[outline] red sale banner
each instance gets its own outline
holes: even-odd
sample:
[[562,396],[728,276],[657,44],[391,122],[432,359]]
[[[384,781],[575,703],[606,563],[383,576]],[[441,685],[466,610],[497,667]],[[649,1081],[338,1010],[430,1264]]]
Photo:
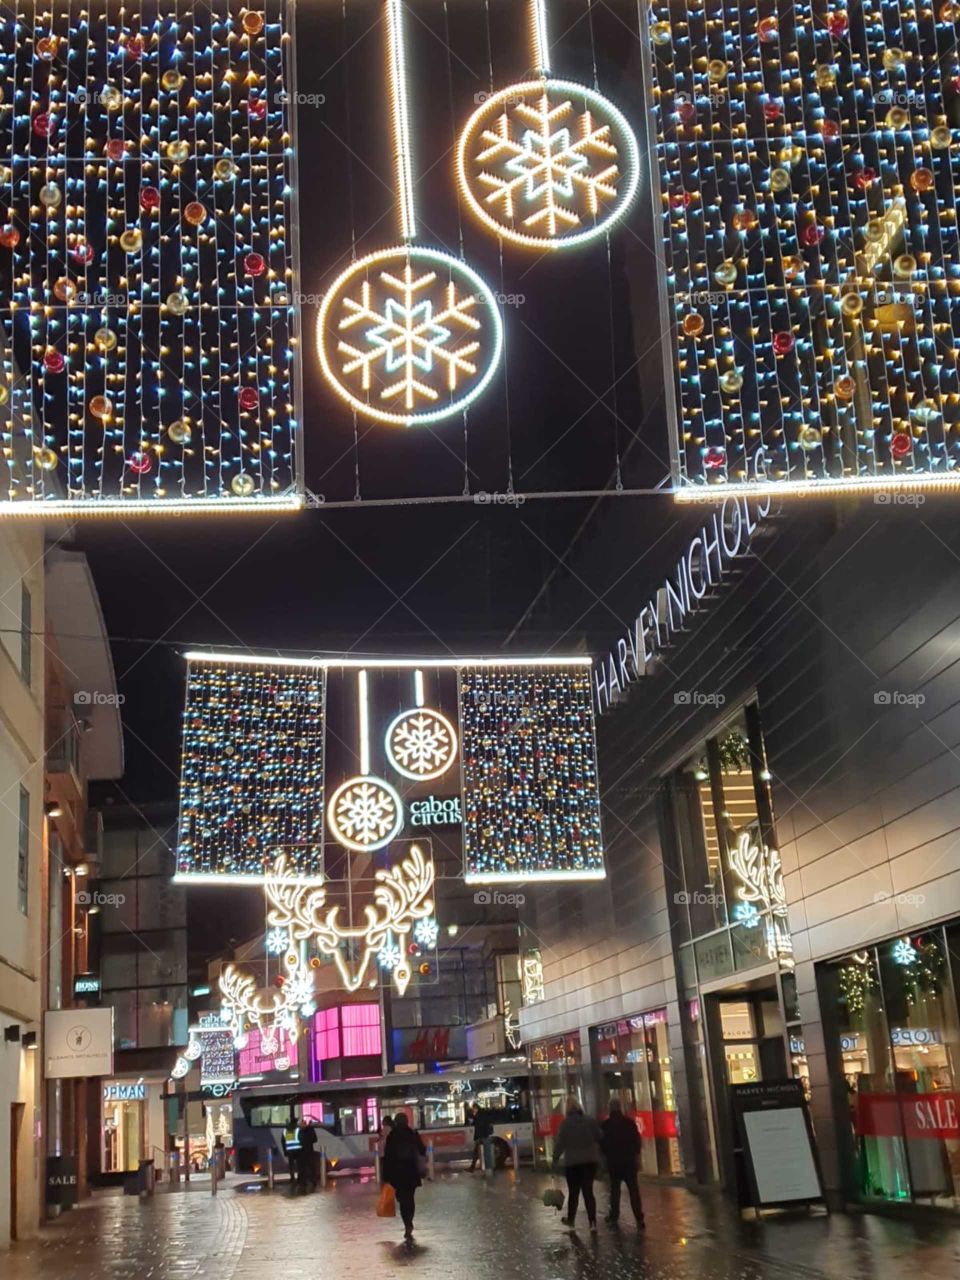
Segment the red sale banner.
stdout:
[[855,1100],[854,1119],[855,1130],[860,1136],[883,1137],[903,1137],[909,1139],[960,1139],[960,1094],[949,1090],[922,1094],[859,1094]]

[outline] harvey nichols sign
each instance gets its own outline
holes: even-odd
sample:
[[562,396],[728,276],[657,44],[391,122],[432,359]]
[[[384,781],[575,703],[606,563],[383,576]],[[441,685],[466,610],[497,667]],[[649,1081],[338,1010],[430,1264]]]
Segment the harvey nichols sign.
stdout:
[[722,580],[734,562],[748,553],[754,531],[771,510],[770,495],[753,501],[744,496],[730,494],[713,512],[692,540],[670,574],[639,611],[632,627],[617,642],[616,647],[594,665],[594,692],[598,714],[608,708],[633,680],[649,673],[656,658],[670,643],[674,635],[682,630],[688,615],[696,610],[708,591]]

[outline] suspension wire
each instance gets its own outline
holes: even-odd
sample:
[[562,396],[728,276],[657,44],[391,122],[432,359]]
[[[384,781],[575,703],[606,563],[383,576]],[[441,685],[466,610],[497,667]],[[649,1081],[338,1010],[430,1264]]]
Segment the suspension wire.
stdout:
[[611,245],[609,230],[605,235],[606,243],[607,276],[608,282],[608,318],[611,364],[611,385],[614,420],[613,424],[615,465],[615,487],[618,492],[623,490],[621,449],[620,445],[620,419],[617,386],[618,382],[615,338],[616,334],[613,296],[614,288]]
[[[443,0],[442,9],[443,15],[444,43],[447,51],[448,77],[448,98],[452,146],[454,153],[457,145],[457,117],[454,98],[451,39],[448,2]],[[463,437],[463,495],[468,496],[470,492],[468,405],[462,411]],[[458,251],[461,262],[465,256],[461,194],[459,184],[455,183],[458,234]]]
[[[342,55],[341,60],[343,92],[345,111],[348,181],[348,205],[350,221],[351,253],[351,261],[355,263],[357,259],[355,200],[353,167],[352,118],[350,106],[350,98],[347,54],[349,50],[347,23],[347,0],[341,0]],[[352,411],[354,474],[354,501],[362,501],[360,458],[359,416],[355,407]]]
[[587,0],[587,7],[588,25],[590,37],[593,78],[593,87],[595,91],[599,92],[599,83],[593,17],[593,5],[592,0]]

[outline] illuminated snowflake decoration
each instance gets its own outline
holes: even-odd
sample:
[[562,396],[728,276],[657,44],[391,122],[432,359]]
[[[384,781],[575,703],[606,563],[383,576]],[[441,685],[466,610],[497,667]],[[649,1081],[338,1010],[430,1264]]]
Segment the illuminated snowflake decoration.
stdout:
[[734,916],[742,923],[746,926],[752,928],[757,927],[760,923],[761,917],[756,905],[752,903],[740,903],[735,906],[734,911]]
[[444,252],[415,246],[406,246],[367,255],[341,274],[326,293],[318,317],[317,342],[323,372],[341,396],[360,413],[385,422],[408,426],[432,422],[463,410],[487,385],[499,362],[502,346],[502,329],[496,300],[483,280],[460,260]]
[[389,726],[385,739],[385,749],[391,765],[405,777],[415,780],[427,780],[437,778],[447,771],[456,759],[458,744],[456,731],[450,721],[438,711],[424,709],[402,712]]
[[265,946],[268,953],[275,956],[285,954],[290,944],[289,932],[277,926],[266,931]]
[[418,921],[413,930],[415,940],[422,946],[428,948],[436,947],[439,935],[439,927],[435,919],[431,917],[427,917]]
[[894,944],[892,950],[892,955],[895,962],[904,966],[912,964],[917,959],[917,954],[916,950],[907,938],[900,938]]
[[486,99],[470,119],[460,139],[457,158],[458,178],[467,202],[480,219],[498,235],[531,248],[556,248],[583,242],[605,231],[630,205],[636,192],[639,173],[636,139],[623,116],[609,101],[585,86],[547,78],[514,85]]
[[335,839],[344,846],[355,851],[375,850],[389,843],[400,831],[403,819],[402,803],[398,794],[388,783],[373,777],[360,776],[347,780],[335,790],[329,802],[327,812],[328,825]]
[[389,935],[377,954],[377,961],[382,968],[392,971],[400,965],[402,958],[402,951],[391,935]]

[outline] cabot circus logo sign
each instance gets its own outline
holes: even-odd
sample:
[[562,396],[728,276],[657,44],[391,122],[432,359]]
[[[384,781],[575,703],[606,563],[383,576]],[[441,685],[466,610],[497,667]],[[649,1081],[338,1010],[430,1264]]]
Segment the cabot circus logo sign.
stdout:
[[[655,660],[669,645],[710,590],[724,578],[735,561],[748,553],[753,535],[759,524],[770,512],[771,498],[753,501],[744,496],[731,494],[720,503],[693,538],[671,573],[639,611],[632,627],[617,642],[616,647],[594,665],[594,692],[598,713],[608,709],[633,681],[649,673]],[[757,454],[753,468],[759,481],[766,475],[762,454]]]
[[462,819],[460,797],[437,798],[432,796],[425,799],[414,801],[409,806],[411,826],[430,826],[461,825]]

